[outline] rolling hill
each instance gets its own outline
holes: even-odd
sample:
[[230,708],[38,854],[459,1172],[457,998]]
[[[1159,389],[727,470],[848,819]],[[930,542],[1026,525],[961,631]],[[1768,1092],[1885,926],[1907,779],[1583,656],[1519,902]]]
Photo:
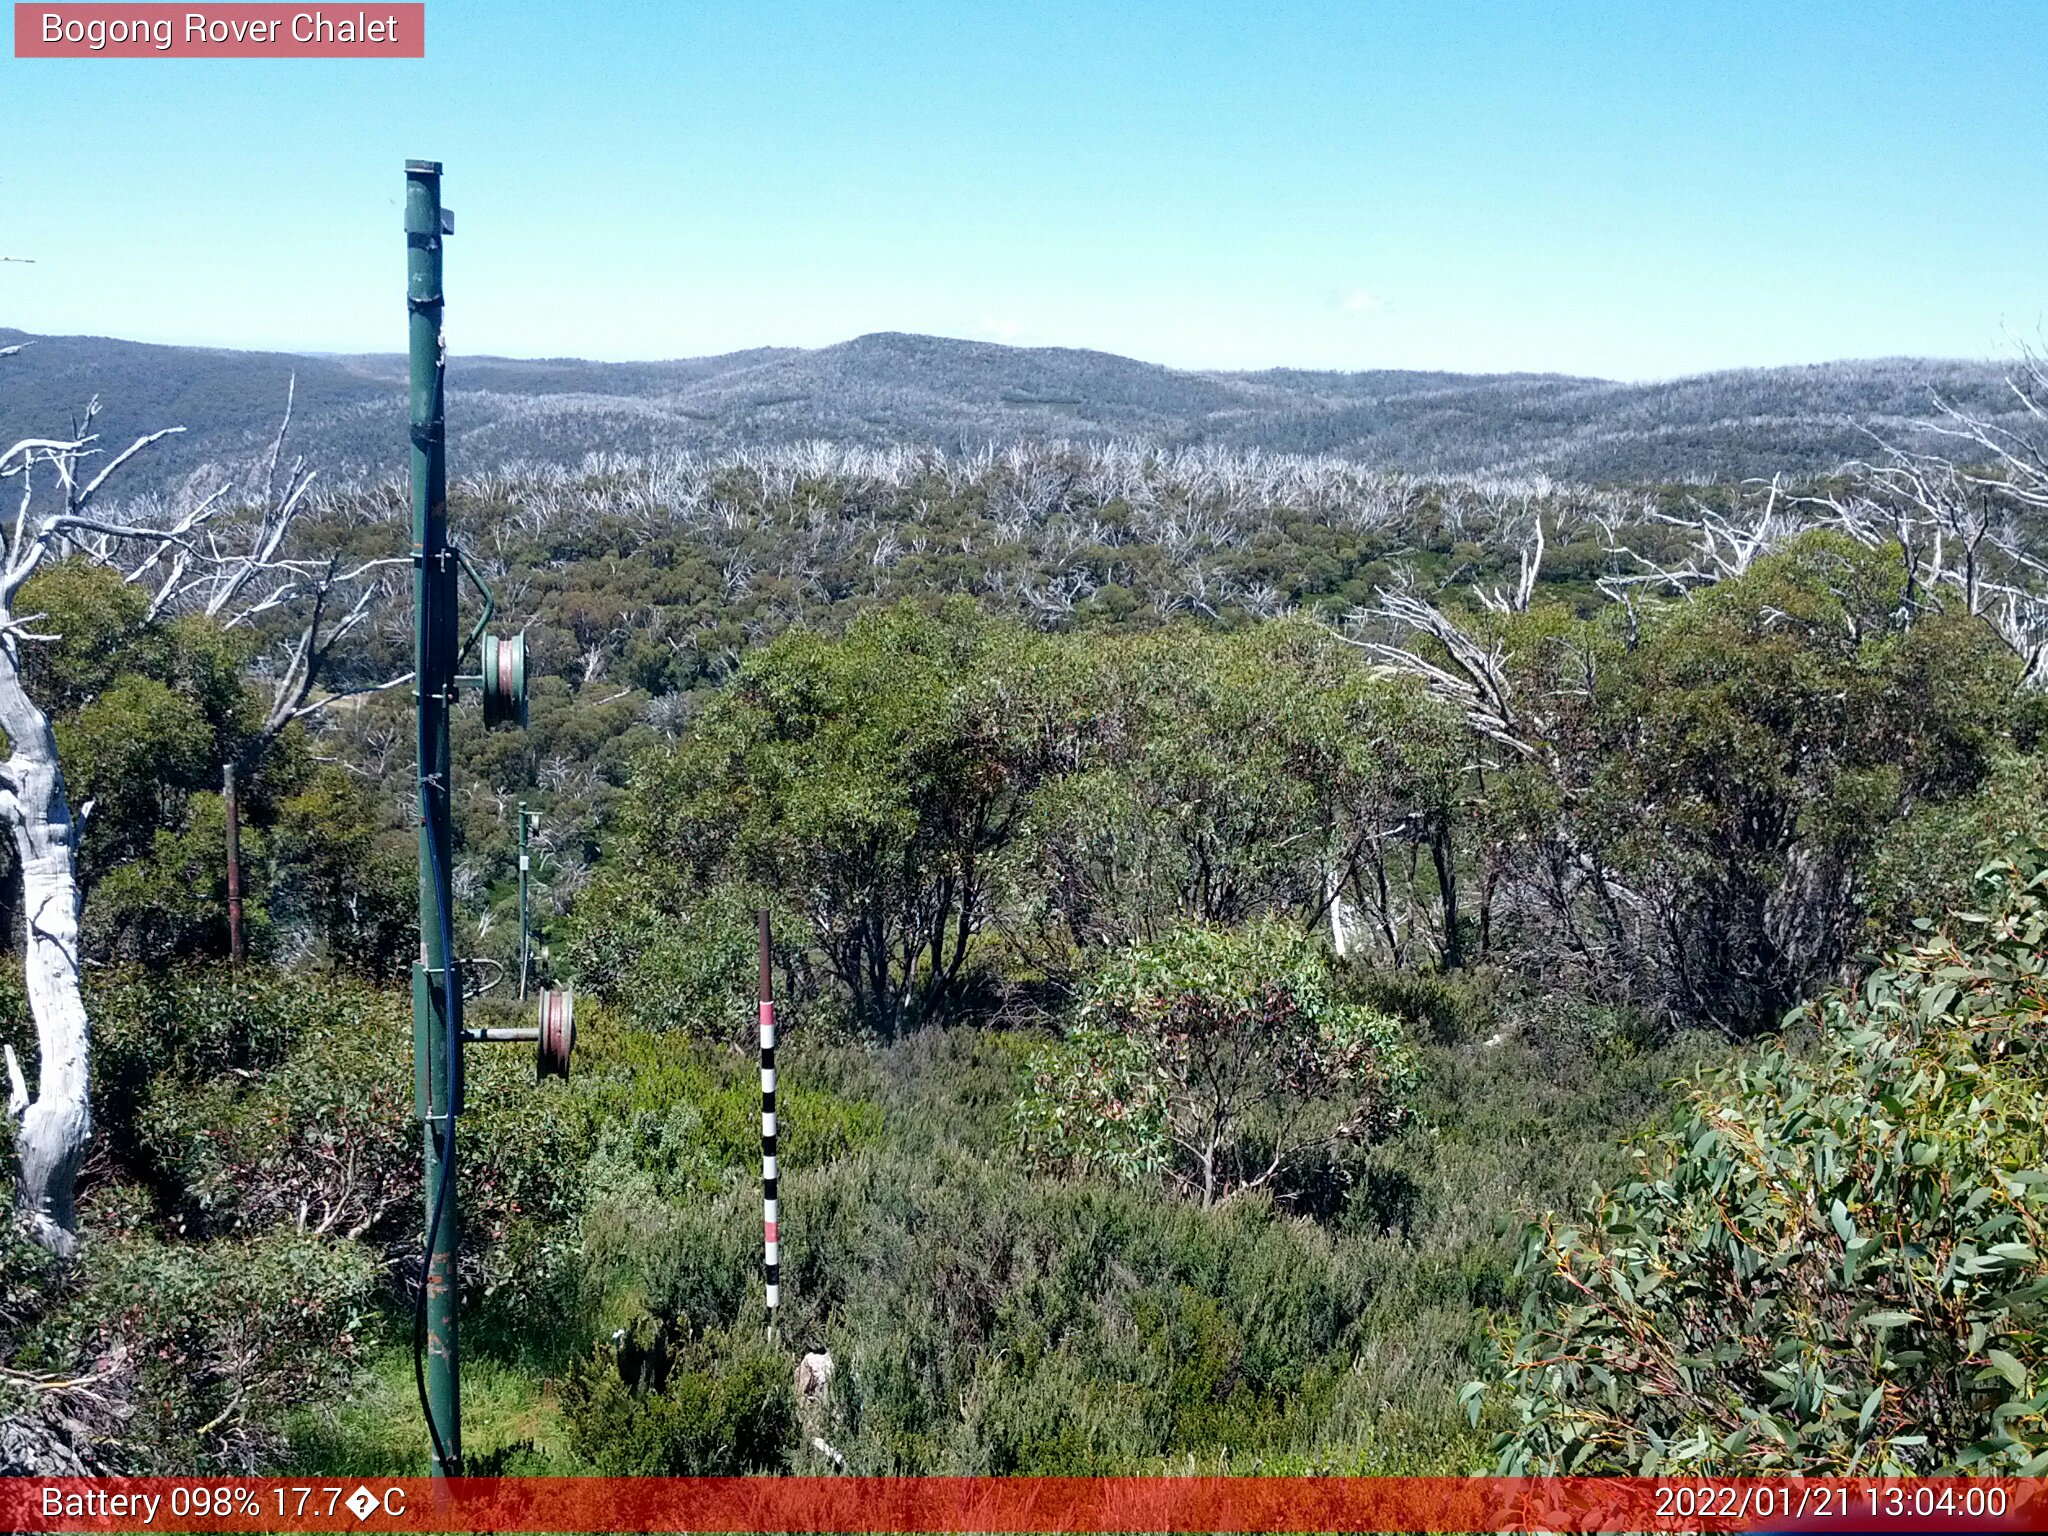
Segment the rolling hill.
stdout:
[[[450,365],[450,459],[457,472],[521,461],[578,462],[588,453],[721,449],[810,438],[869,443],[909,441],[956,449],[1027,439],[1112,439],[1335,455],[1411,472],[1531,474],[1593,482],[1752,476],[1827,469],[1871,450],[1867,428],[1894,440],[1930,442],[1915,424],[1932,412],[1936,395],[1993,416],[2009,407],[2000,364],[1896,358],[1726,372],[1646,384],[1541,374],[1463,375],[1429,371],[1192,373],[1084,349],[1017,347],[885,332],[818,349],[764,348],[704,358],[641,363],[458,356]],[[94,337],[37,337],[0,328],[0,346],[29,343],[0,364],[0,439],[61,430],[92,395],[103,399],[102,432],[109,441],[172,423],[188,430],[152,460],[158,479],[253,454],[273,433],[288,381],[297,378],[296,444],[332,477],[378,476],[403,464],[405,360],[399,355],[295,355],[153,345]]]

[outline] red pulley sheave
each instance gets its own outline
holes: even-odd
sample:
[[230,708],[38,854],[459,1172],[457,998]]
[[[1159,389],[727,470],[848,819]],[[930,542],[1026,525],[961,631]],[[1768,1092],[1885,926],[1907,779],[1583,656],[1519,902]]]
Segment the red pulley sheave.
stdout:
[[538,1015],[537,1076],[567,1077],[575,1039],[573,992],[567,989],[544,989],[539,994]]
[[525,726],[527,718],[527,684],[524,633],[504,638],[488,634],[483,637],[480,678],[484,720],[487,728],[509,725]]

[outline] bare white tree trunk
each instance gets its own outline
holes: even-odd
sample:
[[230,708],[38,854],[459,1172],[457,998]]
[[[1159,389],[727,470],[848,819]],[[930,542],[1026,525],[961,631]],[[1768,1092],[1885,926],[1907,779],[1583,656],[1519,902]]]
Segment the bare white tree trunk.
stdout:
[[1341,960],[1348,957],[1350,924],[1347,906],[1342,893],[1342,879],[1336,869],[1326,869],[1324,877],[1333,952]]
[[30,1100],[10,1048],[8,1066],[14,1085],[11,1107],[19,1114],[17,1215],[40,1245],[68,1256],[76,1246],[75,1177],[92,1127],[89,1100],[89,1023],[81,988],[76,870],[76,834],[50,721],[24,690],[12,639],[0,646],[0,724],[11,749],[2,770],[7,783],[0,804],[12,833],[22,871],[25,921],[25,986],[37,1033],[39,1064],[37,1091]]

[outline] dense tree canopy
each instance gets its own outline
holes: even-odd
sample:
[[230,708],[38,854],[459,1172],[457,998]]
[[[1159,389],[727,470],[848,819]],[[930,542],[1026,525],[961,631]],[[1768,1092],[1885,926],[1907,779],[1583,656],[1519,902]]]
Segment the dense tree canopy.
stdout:
[[816,935],[824,971],[861,1024],[885,1032],[987,1003],[991,977],[1069,985],[1103,952],[1193,922],[1230,925],[1277,915],[1390,964],[1503,964],[1736,1034],[1764,1029],[1844,967],[1863,942],[1882,850],[1900,827],[1974,795],[1999,753],[2031,738],[2030,707],[2014,702],[2019,663],[1986,627],[1941,595],[1908,600],[1899,563],[1882,550],[1815,533],[1689,601],[1577,616],[1559,605],[1469,620],[1496,645],[1530,745],[1518,756],[1321,626],[1284,620],[1230,635],[1183,625],[1144,634],[1034,634],[965,604],[873,610],[837,641],[797,628],[754,655],[672,746],[645,755],[627,802],[620,855],[585,913],[591,929],[620,930],[635,902],[678,909],[725,887],[770,894]]
[[248,930],[257,953],[326,957],[346,967],[385,976],[407,948],[411,877],[397,836],[379,841],[372,802],[340,764],[319,761],[302,728],[262,743],[263,707],[249,673],[254,641],[199,616],[151,618],[147,595],[102,565],[77,559],[48,567],[29,582],[21,599],[61,641],[26,650],[27,679],[50,709],[69,784],[83,820],[80,866],[87,945],[98,958],[144,959],[225,957],[228,949],[223,768],[237,765]]
[[1984,625],[1943,597],[1910,598],[1895,554],[1816,532],[1683,604],[1565,624],[1541,611],[1504,624],[1510,674],[1524,695],[1541,699],[1543,756],[1521,776],[1501,870],[1530,896],[1512,916],[1535,927],[1513,941],[1631,982],[1638,998],[1741,1033],[1774,1026],[1788,1008],[1838,971],[1859,945],[1873,856],[1886,831],[1920,811],[1969,795],[1987,778],[1997,746],[2023,730],[2027,711],[2014,697],[2020,666]]
[[2048,1425],[2043,1412],[2044,1187],[2041,1129],[2048,1104],[2041,1063],[2048,862],[2030,845],[1986,868],[1985,905],[1811,1010],[1819,1041],[1809,1053],[1776,1044],[1696,1084],[1675,1123],[1639,1148],[1639,1180],[1608,1192],[1584,1224],[1555,1218],[1534,1235],[1525,1262],[1532,1290],[1503,1373],[1514,1421],[1498,1447],[1502,1472],[1925,1474],[1966,1468],[2032,1477],[2048,1466]]

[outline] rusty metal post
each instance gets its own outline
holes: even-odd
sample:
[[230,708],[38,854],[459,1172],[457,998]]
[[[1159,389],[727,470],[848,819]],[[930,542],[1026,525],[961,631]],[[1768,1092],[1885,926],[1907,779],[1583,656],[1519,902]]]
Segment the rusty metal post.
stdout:
[[223,765],[223,796],[226,835],[227,895],[231,961],[239,965],[246,958],[239,844],[239,811],[235,768],[232,762]]
[[448,541],[445,450],[442,238],[445,231],[438,162],[410,161],[406,167],[405,227],[407,247],[412,515],[416,658],[421,954],[413,976],[416,1107],[423,1124],[427,1229],[415,1323],[415,1374],[431,1442],[434,1475],[444,1478],[461,1474],[457,1269],[456,1129],[461,1097],[461,987],[453,953],[450,711],[455,698],[458,651],[458,561]]

